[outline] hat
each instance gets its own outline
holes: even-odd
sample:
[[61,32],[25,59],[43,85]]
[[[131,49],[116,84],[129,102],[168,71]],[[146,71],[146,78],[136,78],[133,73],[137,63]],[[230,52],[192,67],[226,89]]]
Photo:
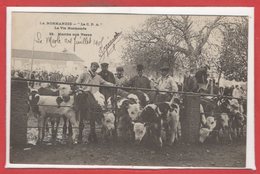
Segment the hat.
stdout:
[[99,64],[97,62],[93,62],[92,61],[91,66],[95,65],[95,66],[99,67]]
[[117,66],[116,71],[120,71],[120,72],[124,71],[123,67],[118,67]]
[[144,68],[145,67],[141,64],[138,64],[137,67],[138,72],[139,70],[143,70]]
[[169,70],[171,68],[167,65],[163,65],[160,69],[161,70]]
[[106,62],[104,62],[100,64],[102,67],[107,66],[110,64]]

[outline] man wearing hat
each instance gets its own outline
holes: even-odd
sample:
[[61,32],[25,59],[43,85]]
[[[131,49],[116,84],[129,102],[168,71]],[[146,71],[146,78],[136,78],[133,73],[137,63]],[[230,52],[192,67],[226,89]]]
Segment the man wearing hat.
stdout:
[[[86,65],[84,72],[81,74],[80,75],[76,81],[76,83],[89,84],[97,85],[101,85],[114,86],[114,84],[106,81],[99,75],[96,72],[99,67],[98,63],[96,62],[92,62],[91,65],[90,70],[87,70]],[[98,90],[99,92],[99,87],[85,86],[84,86],[81,88],[85,91],[89,91],[93,94],[95,94]]]
[[124,83],[126,83],[127,79],[124,75],[124,71],[123,67],[119,66],[121,67],[117,67],[116,70],[116,74],[115,79],[117,87],[118,86],[123,86]]
[[151,89],[150,80],[146,77],[143,75],[143,71],[144,67],[142,64],[138,64],[137,67],[137,71],[138,75],[137,75],[132,78],[127,82],[123,85],[125,86],[130,87],[140,88],[144,88]]
[[184,78],[183,87],[183,91],[186,92],[198,92],[199,87],[197,81],[197,80],[195,76],[196,70],[195,68],[191,68],[190,70]]
[[208,77],[208,70],[211,68],[207,65],[206,65],[204,66],[203,66],[197,71],[195,75],[197,82],[199,86],[199,88],[201,88],[205,90],[206,90],[207,85],[208,81],[207,79]]
[[[113,74],[113,73],[108,70],[108,66],[109,64],[105,62],[103,63],[101,63],[101,72],[98,73],[98,75],[100,75],[104,80],[113,84],[115,84],[115,78]],[[106,102],[108,98],[113,95],[114,91],[113,89],[108,88],[100,87],[100,90],[99,88],[100,93],[104,95],[105,96],[105,100]]]
[[[164,91],[169,91],[176,92],[178,91],[178,87],[176,83],[173,78],[169,74],[169,69],[170,69],[168,65],[164,65],[160,68],[161,74],[161,78],[160,76],[155,85],[155,87],[156,89]],[[160,92],[157,96],[156,98],[156,102],[159,102],[170,101],[172,97],[172,94],[164,92]]]

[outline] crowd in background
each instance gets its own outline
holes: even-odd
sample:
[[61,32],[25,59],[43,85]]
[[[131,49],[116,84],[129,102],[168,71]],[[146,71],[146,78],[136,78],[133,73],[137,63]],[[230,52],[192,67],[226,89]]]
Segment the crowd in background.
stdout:
[[[242,98],[240,97],[246,98],[246,90],[242,86],[236,85],[224,86],[220,86],[215,80],[209,79],[206,70],[204,66],[201,71],[196,71],[192,69],[185,75],[183,83],[175,83],[178,87],[178,91],[191,92],[200,92],[212,94],[221,95],[232,96],[238,98]],[[20,71],[22,70],[11,70],[11,77],[18,78],[33,79],[40,80],[53,81],[68,82],[75,83],[79,76],[80,75],[65,75],[59,71],[49,72],[42,70],[37,70],[31,72],[27,70]],[[124,73],[123,67],[118,67],[116,73],[111,72],[110,76],[114,76],[112,81],[105,78],[105,74],[100,74],[103,79],[118,85],[119,86],[124,86],[123,84],[129,84],[125,86],[130,86],[132,82]],[[147,86],[151,89],[155,89],[156,83],[159,82],[152,77],[150,77],[149,80],[147,78]],[[34,88],[35,83],[30,81],[29,85]],[[51,87],[56,88],[58,84],[51,84]],[[144,79],[140,82],[143,83]],[[132,86],[133,87],[139,87],[137,86]],[[42,83],[38,83],[39,85]],[[105,89],[101,89],[101,91],[103,90]]]

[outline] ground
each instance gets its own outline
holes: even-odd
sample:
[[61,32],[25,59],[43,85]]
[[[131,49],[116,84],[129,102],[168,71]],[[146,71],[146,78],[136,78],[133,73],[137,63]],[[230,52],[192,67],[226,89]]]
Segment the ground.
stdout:
[[[171,147],[164,147],[160,150],[149,149],[149,148],[131,143],[124,144],[116,142],[105,143],[100,141],[98,144],[81,144],[69,145],[62,141],[62,129],[60,126],[58,133],[58,142],[55,146],[48,143],[44,145],[32,145],[27,148],[11,148],[10,155],[11,163],[22,164],[61,164],[84,165],[125,165],[152,166],[190,167],[245,167],[246,155],[246,146],[245,140],[243,140],[229,144],[225,143],[224,144],[216,143],[194,144],[190,145],[181,143],[181,142],[175,144]],[[37,132],[38,134],[37,128],[27,128],[27,142],[36,143]],[[37,125],[36,119],[28,119],[28,127],[33,127]],[[85,135],[82,142],[86,142],[86,140],[89,128],[88,125],[84,130],[83,135]],[[51,135],[47,130],[45,141],[49,142]],[[97,133],[100,140],[100,128],[98,128]]]
[[208,144],[198,145],[176,144],[172,147],[165,147],[160,150],[156,150],[148,149],[140,145],[130,144],[107,143],[89,144],[67,145],[51,145],[33,146],[27,149],[21,148],[11,148],[10,155],[11,159],[11,163],[26,164],[62,164],[85,165],[127,165],[150,166],[195,167],[244,167],[245,163],[246,149],[245,142],[235,142],[231,144]]

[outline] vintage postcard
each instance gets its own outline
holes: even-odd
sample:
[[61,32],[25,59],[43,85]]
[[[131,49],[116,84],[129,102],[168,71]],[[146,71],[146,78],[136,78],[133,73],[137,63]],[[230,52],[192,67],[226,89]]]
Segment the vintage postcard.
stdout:
[[144,169],[197,168],[255,169],[254,134],[254,8],[212,7],[181,7],[90,7],[86,8],[10,7],[7,11],[7,129],[7,149],[6,168],[111,168]]

